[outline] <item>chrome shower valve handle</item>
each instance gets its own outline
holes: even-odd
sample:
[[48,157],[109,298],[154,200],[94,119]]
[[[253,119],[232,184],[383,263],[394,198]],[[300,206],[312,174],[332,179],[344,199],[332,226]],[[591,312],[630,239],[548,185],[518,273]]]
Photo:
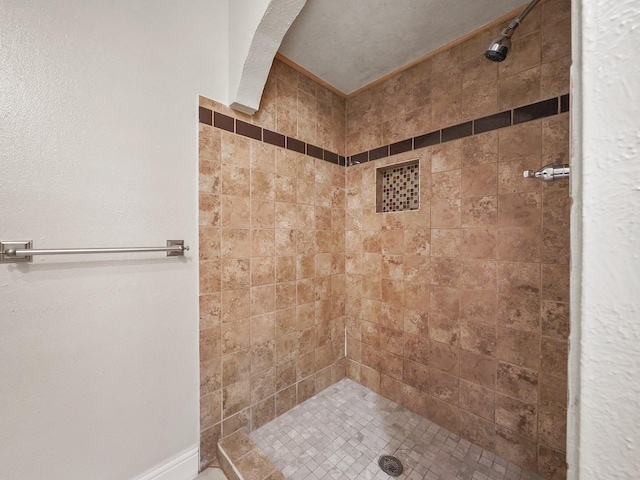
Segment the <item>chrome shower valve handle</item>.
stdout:
[[570,169],[569,165],[556,165],[550,164],[543,167],[539,171],[526,170],[522,173],[524,178],[537,178],[544,181],[552,181],[557,179],[568,178],[570,174]]

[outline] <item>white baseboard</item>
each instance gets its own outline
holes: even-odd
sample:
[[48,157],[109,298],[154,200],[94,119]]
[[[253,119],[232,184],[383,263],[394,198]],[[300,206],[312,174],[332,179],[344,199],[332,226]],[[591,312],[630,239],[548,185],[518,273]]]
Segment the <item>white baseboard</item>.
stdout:
[[199,450],[197,446],[192,448],[171,460],[149,472],[141,476],[136,478],[136,480],[193,480],[198,475],[199,461]]

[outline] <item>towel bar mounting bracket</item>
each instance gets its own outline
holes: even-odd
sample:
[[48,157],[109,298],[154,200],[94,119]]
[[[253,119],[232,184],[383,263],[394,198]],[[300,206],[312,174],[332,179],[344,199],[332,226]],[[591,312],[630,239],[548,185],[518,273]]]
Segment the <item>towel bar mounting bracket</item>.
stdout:
[[32,256],[17,257],[10,254],[9,252],[13,250],[22,249],[30,250],[33,246],[33,241],[0,241],[0,263],[19,263],[32,262],[33,258]]

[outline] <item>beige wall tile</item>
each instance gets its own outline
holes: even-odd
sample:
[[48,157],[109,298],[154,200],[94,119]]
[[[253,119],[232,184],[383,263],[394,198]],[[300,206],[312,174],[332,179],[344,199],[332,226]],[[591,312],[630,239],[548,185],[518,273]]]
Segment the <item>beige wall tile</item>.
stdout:
[[215,327],[200,330],[200,358],[201,362],[206,362],[220,356],[221,354],[221,330],[219,326]]
[[565,479],[567,474],[567,470],[566,455],[560,451],[557,451],[540,444],[538,454],[537,471],[546,478],[553,480],[558,480]]
[[[467,137],[462,140],[462,166],[466,168],[487,164],[496,163],[498,160],[498,131],[493,131]],[[499,130],[502,132],[506,130]]]
[[523,35],[520,29],[518,38],[514,40],[507,59],[499,64],[499,74],[500,78],[508,77],[509,75],[513,75],[538,66],[541,62],[542,36],[540,30],[528,35]]
[[557,339],[567,339],[569,335],[569,305],[565,303],[553,302],[554,301],[542,300],[542,323],[541,327],[543,336],[550,337]]
[[529,332],[499,327],[497,335],[497,358],[514,364],[534,369],[538,369],[540,365],[540,337],[538,333]]
[[460,329],[460,345],[462,349],[488,357],[496,357],[496,344],[497,342],[495,326],[488,324],[465,320],[461,322]]
[[250,146],[249,141],[247,138],[224,131],[221,134],[221,160],[222,164],[228,164],[240,168],[249,168],[250,164]]
[[539,296],[541,288],[540,271],[540,264],[532,263],[514,263],[500,262],[498,265],[498,292],[502,294],[511,294]]
[[495,450],[496,437],[495,432],[495,423],[487,421],[464,410],[460,409],[459,413],[460,417],[460,435],[478,445],[491,451]]
[[459,322],[456,318],[435,314],[431,314],[429,317],[429,338],[434,341],[457,347],[459,345],[460,335],[460,326]]
[[567,374],[568,341],[564,340],[555,340],[544,337],[541,343],[541,362],[540,369],[542,372],[560,377],[566,378]]
[[537,462],[536,442],[523,436],[518,435],[503,427],[496,426],[496,445],[495,449],[497,454],[510,461],[519,465],[528,470],[536,470]]
[[534,405],[526,404],[516,399],[500,394],[496,394],[496,424],[518,434],[531,439],[536,439],[537,435],[537,410]]
[[218,326],[221,324],[221,298],[220,294],[211,294],[207,295],[199,295],[200,329],[202,330]]
[[220,196],[206,193],[200,193],[199,198],[199,227],[216,227],[220,226],[221,214]]
[[486,164],[462,169],[462,188],[463,196],[475,197],[496,195],[497,191],[497,165],[493,164]]
[[498,197],[494,196],[468,197],[462,198],[461,209],[461,226],[468,227],[495,226],[498,221]]
[[461,295],[460,312],[460,319],[477,322],[495,325],[496,321],[497,307],[497,296],[495,292],[489,291],[484,291],[464,290]]
[[461,257],[471,259],[496,259],[497,233],[496,228],[470,228],[461,230],[461,243],[460,247]]
[[534,370],[521,367],[501,361],[499,361],[497,368],[497,391],[506,395],[512,396],[530,404],[536,404],[538,397],[538,372]]
[[429,365],[434,368],[451,375],[457,375],[459,370],[459,361],[460,353],[456,347],[433,341],[429,341],[428,357]]
[[459,391],[459,378],[456,376],[449,375],[431,367],[428,372],[429,394],[435,398],[453,405],[458,405]]
[[497,279],[497,263],[493,261],[482,260],[478,261],[474,260],[462,260],[462,284],[463,288],[478,290],[495,290]]
[[431,229],[431,255],[439,257],[458,257],[460,254],[461,230],[457,229]]
[[494,422],[495,416],[495,394],[494,390],[460,379],[459,390],[459,405],[461,409],[480,417],[490,422]]
[[500,77],[498,88],[498,101],[500,110],[510,109],[536,102],[541,100],[541,67],[537,66],[505,77]]
[[497,319],[498,325],[530,332],[535,332],[539,331],[540,325],[540,300],[534,296],[512,295],[500,295],[498,301],[498,306]]
[[463,350],[460,350],[460,378],[490,389],[495,389],[496,383],[496,362],[493,358],[480,355]]

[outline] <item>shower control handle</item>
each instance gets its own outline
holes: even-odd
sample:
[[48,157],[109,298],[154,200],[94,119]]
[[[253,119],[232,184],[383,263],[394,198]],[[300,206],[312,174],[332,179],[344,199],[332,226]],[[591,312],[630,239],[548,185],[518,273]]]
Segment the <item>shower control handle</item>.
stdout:
[[570,169],[569,165],[558,165],[550,164],[543,167],[537,171],[527,170],[522,173],[525,178],[537,178],[544,181],[552,181],[558,179],[564,178],[568,178],[570,173]]

